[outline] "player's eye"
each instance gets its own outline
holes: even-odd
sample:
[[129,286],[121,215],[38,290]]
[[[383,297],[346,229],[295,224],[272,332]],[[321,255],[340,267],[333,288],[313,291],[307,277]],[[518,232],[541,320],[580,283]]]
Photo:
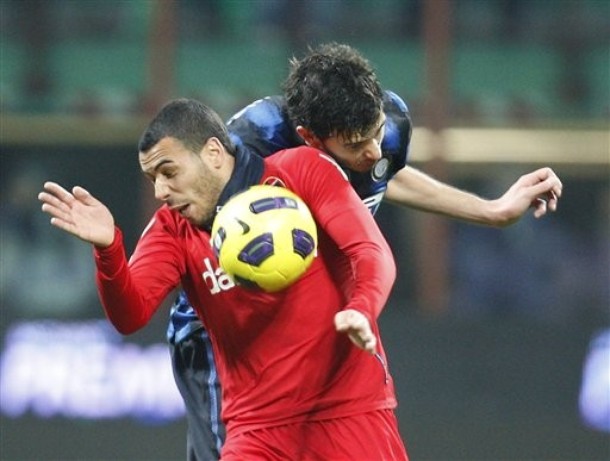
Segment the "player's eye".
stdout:
[[356,142],[358,143],[353,143],[346,145],[347,149],[351,151],[357,151],[361,149],[364,146],[365,142]]
[[165,178],[170,179],[176,175],[177,174],[175,169],[166,169],[168,170],[163,170],[161,173]]

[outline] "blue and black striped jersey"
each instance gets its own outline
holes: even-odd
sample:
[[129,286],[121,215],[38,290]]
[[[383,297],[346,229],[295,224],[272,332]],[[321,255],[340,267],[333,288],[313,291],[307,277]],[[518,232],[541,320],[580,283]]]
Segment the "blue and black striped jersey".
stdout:
[[[386,190],[388,182],[407,162],[412,131],[412,126],[408,108],[405,102],[397,94],[386,90],[383,97],[383,107],[386,117],[385,134],[381,144],[382,157],[375,165],[371,171],[366,173],[358,173],[345,169],[354,189],[372,212],[376,212]],[[271,96],[256,101],[235,114],[227,123],[232,140],[238,145],[243,146],[264,157],[271,155],[280,150],[301,145],[304,143],[297,133],[290,119],[282,96]]]

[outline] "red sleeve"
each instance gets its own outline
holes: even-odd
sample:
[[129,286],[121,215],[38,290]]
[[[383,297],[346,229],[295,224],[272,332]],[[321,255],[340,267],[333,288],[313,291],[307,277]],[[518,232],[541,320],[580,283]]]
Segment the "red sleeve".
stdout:
[[176,247],[174,252],[170,249],[177,246],[175,237],[171,236],[167,229],[159,219],[159,213],[157,213],[138,242],[133,256],[128,263],[125,253],[122,232],[116,227],[114,242],[110,247],[104,249],[94,248],[94,256],[97,270],[96,275],[99,296],[107,317],[117,330],[123,334],[131,334],[146,325],[170,291],[176,287],[180,280],[179,261],[176,255],[181,254]]
[[[377,319],[388,298],[396,276],[396,267],[391,250],[372,215],[352,188],[345,174],[331,157],[313,148],[303,147],[295,149],[293,159],[286,158],[290,177],[297,180],[292,185],[294,190],[308,205],[318,224],[331,237],[342,252],[347,255],[350,261],[355,281],[354,289],[347,304],[344,309],[355,309],[365,314],[371,319]],[[290,162],[294,162],[294,168]]]

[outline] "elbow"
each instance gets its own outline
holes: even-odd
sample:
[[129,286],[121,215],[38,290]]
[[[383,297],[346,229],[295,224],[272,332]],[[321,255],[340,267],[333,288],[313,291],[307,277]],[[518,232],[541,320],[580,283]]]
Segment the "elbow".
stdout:
[[396,264],[394,259],[392,257],[391,262],[391,264],[389,264],[390,268],[390,278],[392,282],[392,284],[394,284],[397,278],[397,269]]
[[397,267],[395,259],[390,247],[387,244],[384,250],[385,250],[385,254],[384,258],[385,262],[384,266],[386,269],[387,274],[386,275],[387,280],[393,285],[395,283],[397,276]]
[[388,287],[388,297],[397,280],[397,270],[396,265],[394,259],[391,259],[386,266],[387,266],[385,279]]
[[128,326],[122,325],[117,325],[113,324],[116,330],[121,334],[125,336],[127,336],[133,334],[139,330],[139,328],[131,325],[126,325]]
[[135,333],[145,325],[143,323],[134,321],[131,319],[120,318],[116,318],[108,314],[107,317],[110,322],[117,332],[125,336],[127,336]]

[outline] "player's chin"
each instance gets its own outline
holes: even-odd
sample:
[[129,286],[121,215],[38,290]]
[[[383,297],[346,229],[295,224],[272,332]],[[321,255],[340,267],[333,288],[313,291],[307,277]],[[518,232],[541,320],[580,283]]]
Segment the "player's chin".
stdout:
[[208,222],[212,217],[205,216],[201,213],[194,209],[194,207],[190,207],[187,213],[182,214],[183,217],[192,224],[196,226],[202,226]]
[[351,169],[359,173],[366,173],[370,171],[371,171],[375,164],[375,162],[359,162],[358,164],[354,165]]

